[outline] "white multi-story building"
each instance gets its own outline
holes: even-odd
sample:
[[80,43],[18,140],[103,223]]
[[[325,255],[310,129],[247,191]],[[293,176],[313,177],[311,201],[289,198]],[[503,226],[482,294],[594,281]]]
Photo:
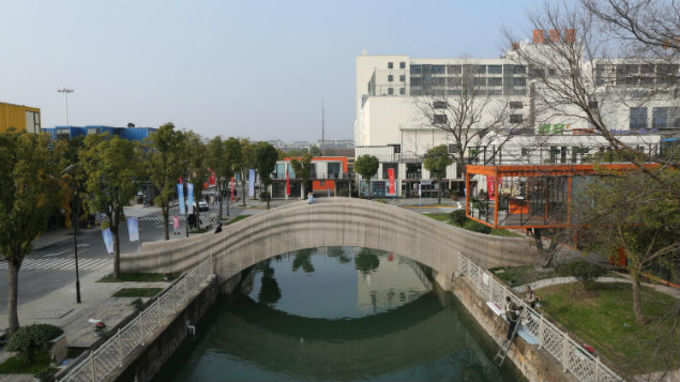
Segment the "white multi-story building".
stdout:
[[[542,112],[536,101],[538,92],[543,91],[531,67],[520,64],[511,49],[503,58],[485,59],[466,58],[422,59],[403,55],[379,56],[360,55],[356,59],[356,80],[354,136],[356,158],[365,154],[375,155],[381,161],[377,175],[372,179],[374,194],[389,196],[413,196],[424,190],[433,194],[437,186],[432,184],[429,173],[423,166],[423,155],[432,147],[445,144],[452,148],[457,142],[451,134],[436,127],[431,119],[437,111],[431,104],[437,99],[454,104],[467,80],[488,103],[479,126],[502,115],[503,121],[495,134],[487,135],[483,141],[469,143],[468,152],[475,150],[473,162],[480,164],[493,160],[497,164],[579,163],[583,156],[606,150],[609,145],[603,137],[596,134],[586,120],[567,113],[560,115],[553,110]],[[621,141],[650,155],[657,155],[663,135],[680,128],[680,108],[675,95],[667,93],[638,105],[634,102],[611,102],[602,108],[601,113]],[[644,86],[645,81],[652,83],[664,73],[673,73],[672,78],[677,78],[678,65],[633,63],[628,59],[584,64],[588,71],[594,64],[595,82],[599,87],[605,80],[612,87]],[[446,171],[446,183],[449,188],[462,189],[461,169],[454,163]],[[388,169],[393,171],[397,183],[394,194],[389,194],[387,185]],[[534,43],[522,42],[522,48],[543,43],[534,33]]]

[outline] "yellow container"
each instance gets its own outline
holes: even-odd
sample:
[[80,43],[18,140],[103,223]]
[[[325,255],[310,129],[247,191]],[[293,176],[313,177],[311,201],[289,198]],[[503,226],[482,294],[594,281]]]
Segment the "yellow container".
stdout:
[[0,132],[5,132],[12,128],[16,131],[22,132],[39,133],[41,132],[41,118],[40,109],[27,106],[4,103],[0,103]]

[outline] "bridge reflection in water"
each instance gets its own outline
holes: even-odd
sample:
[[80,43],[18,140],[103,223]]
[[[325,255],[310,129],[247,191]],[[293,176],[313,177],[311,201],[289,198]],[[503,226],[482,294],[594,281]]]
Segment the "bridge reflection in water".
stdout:
[[220,300],[210,316],[200,324],[198,338],[179,352],[157,379],[183,381],[354,381],[519,381],[510,365],[500,371],[489,359],[493,350],[476,325],[450,294],[439,291],[428,277],[429,270],[406,258],[373,250],[337,247],[305,250],[279,256],[256,265],[243,284],[244,293]]

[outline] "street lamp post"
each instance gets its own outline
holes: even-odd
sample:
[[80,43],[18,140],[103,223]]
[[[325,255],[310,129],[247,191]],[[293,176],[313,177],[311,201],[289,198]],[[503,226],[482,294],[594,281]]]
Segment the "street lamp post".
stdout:
[[62,89],[58,89],[57,92],[59,93],[63,93],[65,98],[66,121],[66,125],[69,126],[69,122],[68,103],[68,94],[72,93],[75,91],[72,89],[64,88]]
[[[76,282],[76,301],[79,305],[81,302],[81,298],[79,276],[78,253],[78,245],[77,238],[79,218],[79,189],[75,175],[72,175],[74,191],[74,195],[72,201],[72,216],[73,238],[75,262]],[[78,164],[71,164],[62,171],[62,174],[71,173],[74,168],[78,166]]]

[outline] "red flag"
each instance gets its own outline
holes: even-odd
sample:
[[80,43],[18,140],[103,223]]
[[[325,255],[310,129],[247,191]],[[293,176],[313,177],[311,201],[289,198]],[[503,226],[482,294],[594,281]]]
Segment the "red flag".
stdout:
[[286,195],[289,196],[290,194],[290,182],[288,169],[288,165],[286,163]]
[[395,187],[395,172],[393,168],[387,168],[389,183],[389,194],[394,196],[396,192]]
[[231,201],[234,201],[234,197],[235,181],[234,177],[233,176],[230,181],[231,197]]

